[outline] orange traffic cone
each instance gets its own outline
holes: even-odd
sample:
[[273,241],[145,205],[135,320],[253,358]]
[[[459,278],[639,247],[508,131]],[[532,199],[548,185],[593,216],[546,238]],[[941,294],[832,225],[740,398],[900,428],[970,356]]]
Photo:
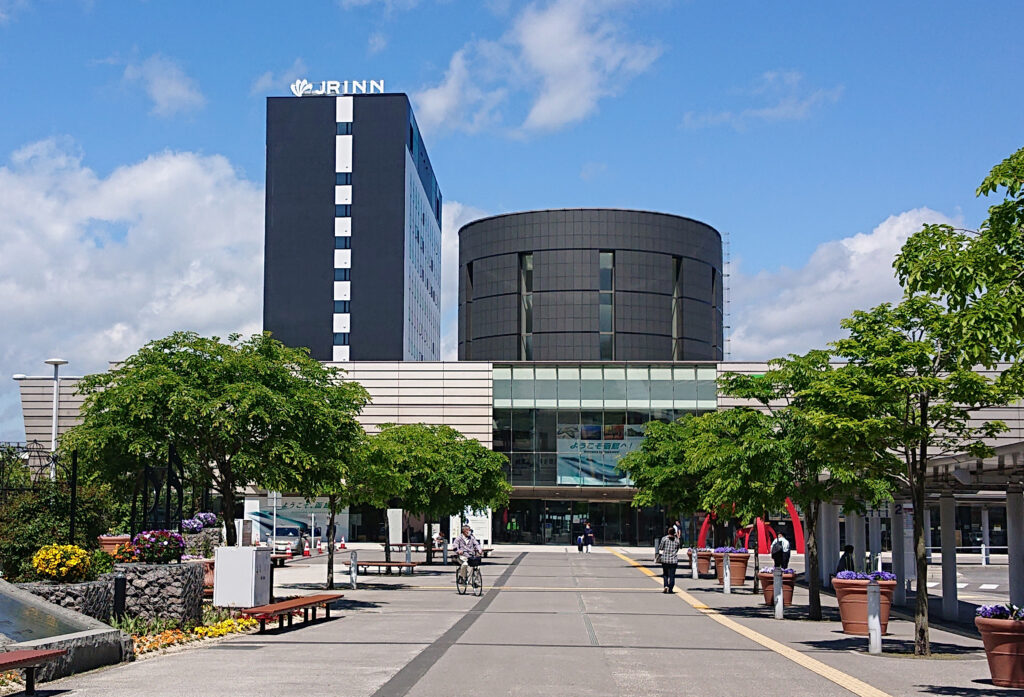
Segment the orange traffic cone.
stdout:
[[287,548],[286,557],[287,560],[291,560],[293,557],[293,553],[291,547]]
[[308,541],[307,540],[304,544],[303,551],[303,557],[307,557],[311,556],[310,550],[310,546]]
[[319,541],[318,542],[317,549],[317,553],[319,554],[323,554],[324,552],[324,544],[322,540],[321,540]]
[[346,549],[346,545],[344,535],[341,539],[340,543],[338,544],[338,548],[339,550]]

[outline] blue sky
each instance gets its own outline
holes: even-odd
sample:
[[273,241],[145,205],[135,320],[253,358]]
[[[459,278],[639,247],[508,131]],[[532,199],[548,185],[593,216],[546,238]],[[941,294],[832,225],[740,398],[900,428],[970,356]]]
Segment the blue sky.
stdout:
[[[265,96],[285,94],[292,79],[385,79],[387,90],[411,94],[446,202],[446,260],[451,259],[456,227],[477,215],[542,207],[609,206],[659,210],[703,219],[731,236],[732,357],[757,359],[821,344],[838,334],[837,321],[851,311],[895,296],[888,263],[903,238],[925,221],[946,220],[976,226],[987,206],[972,193],[990,166],[1024,144],[1023,97],[1012,75],[1024,56],[1018,37],[1024,6],[953,2],[852,4],[593,0],[481,1],[347,0],[331,3],[0,0],[0,270],[0,333],[0,440],[21,437],[15,386],[3,374],[37,371],[47,354],[62,353],[75,373],[96,370],[158,335],[186,326],[208,333],[259,330]],[[451,327],[453,278],[449,263],[445,312]]]

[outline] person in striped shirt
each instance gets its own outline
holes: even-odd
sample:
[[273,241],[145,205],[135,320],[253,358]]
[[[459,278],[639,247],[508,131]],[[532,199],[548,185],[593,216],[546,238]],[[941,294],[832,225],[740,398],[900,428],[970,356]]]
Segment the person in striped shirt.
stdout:
[[666,534],[661,540],[658,547],[657,556],[657,561],[661,564],[663,571],[663,578],[664,586],[663,593],[673,593],[675,584],[676,572],[678,565],[678,553],[680,546],[676,533],[675,526],[667,528]]

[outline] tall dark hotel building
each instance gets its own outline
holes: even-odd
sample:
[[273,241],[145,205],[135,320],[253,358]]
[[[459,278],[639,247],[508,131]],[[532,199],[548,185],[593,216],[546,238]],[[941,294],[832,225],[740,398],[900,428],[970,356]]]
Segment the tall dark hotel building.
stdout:
[[309,347],[313,358],[324,361],[389,360],[437,360],[440,356],[440,327],[441,193],[406,94],[393,93],[327,96],[273,97],[267,99],[267,136],[264,328],[288,345]]

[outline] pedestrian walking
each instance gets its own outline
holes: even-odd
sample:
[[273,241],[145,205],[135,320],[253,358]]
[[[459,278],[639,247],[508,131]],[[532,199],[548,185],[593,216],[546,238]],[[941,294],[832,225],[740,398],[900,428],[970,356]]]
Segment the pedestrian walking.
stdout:
[[772,558],[775,566],[782,568],[788,568],[791,552],[790,543],[780,531],[772,543],[770,549]]
[[658,550],[655,562],[661,564],[663,572],[663,578],[664,586],[663,593],[672,593],[674,589],[676,573],[678,565],[678,560],[679,542],[674,527],[669,527],[658,545]]
[[583,533],[585,552],[590,553],[595,540],[594,531],[589,522],[586,522]]

